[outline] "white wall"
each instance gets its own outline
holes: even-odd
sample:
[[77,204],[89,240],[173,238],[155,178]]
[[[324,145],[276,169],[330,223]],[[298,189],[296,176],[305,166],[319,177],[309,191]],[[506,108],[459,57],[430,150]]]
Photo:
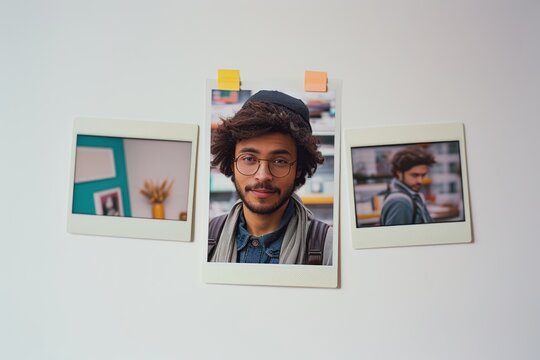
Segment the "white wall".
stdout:
[[[0,207],[0,359],[358,359],[536,359],[540,357],[539,237],[536,225],[540,192],[537,188],[540,80],[540,3],[536,1],[286,1],[77,1],[5,1],[0,2],[0,164],[4,206]],[[217,68],[239,68],[243,79],[302,78],[304,69],[327,70],[332,78],[343,79],[342,128],[437,122],[465,122],[475,244],[357,251],[351,248],[347,200],[342,202],[341,286],[340,290],[208,285],[201,282],[201,264],[205,251],[205,207],[196,207],[194,243],[183,243],[73,235],[65,232],[72,121],[77,116],[173,121],[203,124],[205,116],[205,79],[215,77]],[[199,158],[205,164],[207,143],[202,142]],[[207,196],[197,187],[197,200]]]
[[128,184],[130,195],[130,203],[133,217],[152,217],[150,200],[139,192],[146,180],[151,181],[155,184],[161,184],[163,180],[174,181],[168,196],[164,202],[165,218],[178,220],[180,212],[186,212],[188,204],[189,180],[189,173],[191,157],[191,142],[145,140],[137,139],[124,139],[124,146],[126,161]]

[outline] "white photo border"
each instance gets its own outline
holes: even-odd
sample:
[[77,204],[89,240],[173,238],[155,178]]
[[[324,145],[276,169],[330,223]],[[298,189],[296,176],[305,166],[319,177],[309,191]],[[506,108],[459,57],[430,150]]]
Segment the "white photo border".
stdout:
[[[344,134],[348,186],[349,208],[352,244],[354,248],[360,249],[442,244],[461,243],[469,243],[473,241],[472,232],[468,180],[466,151],[465,146],[464,125],[460,123],[448,123],[446,124],[434,124],[384,127],[376,128],[348,129]],[[448,141],[458,141],[459,145],[463,194],[463,209],[465,217],[464,221],[426,224],[410,226],[412,225],[368,227],[357,228],[352,162],[352,150],[356,147],[362,147],[392,145],[434,142],[445,142]]]
[[[161,240],[186,241],[192,241],[193,234],[194,194],[196,175],[196,167],[198,144],[198,124],[182,124],[178,123],[94,118],[77,118],[74,122],[67,214],[67,231],[76,234],[96,235]],[[168,221],[145,218],[88,215],[72,213],[77,135],[109,136],[113,137],[190,142],[191,146],[190,173],[188,195],[188,212],[186,221]]]
[[[334,144],[335,151],[334,158],[334,177],[333,232],[333,254],[332,265],[304,265],[227,263],[207,262],[208,221],[201,233],[206,235],[201,245],[204,254],[202,271],[203,281],[207,283],[226,284],[253,285],[334,288],[339,286],[338,272],[339,266],[340,191],[341,121],[341,80],[328,80],[328,91],[333,91],[335,96],[335,121]],[[304,92],[302,78],[298,81],[286,80],[242,81],[242,90],[251,90],[255,92],[262,89],[297,92]],[[213,89],[217,89],[217,80],[207,80],[206,97],[207,111],[204,135],[206,156],[204,164],[209,164],[210,158],[209,150],[210,144],[211,110],[211,93]],[[209,188],[206,188],[205,195],[206,215],[208,219]],[[202,166],[200,170],[205,172],[204,178],[209,178],[209,166]]]

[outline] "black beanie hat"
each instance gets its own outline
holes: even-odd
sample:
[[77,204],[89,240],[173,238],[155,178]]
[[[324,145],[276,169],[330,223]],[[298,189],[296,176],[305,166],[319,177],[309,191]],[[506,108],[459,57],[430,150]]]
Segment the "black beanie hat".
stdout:
[[261,90],[249,98],[244,105],[244,106],[252,101],[257,101],[271,103],[277,105],[282,106],[295,113],[301,116],[311,133],[312,129],[309,120],[309,111],[306,105],[301,100],[281,92],[273,90]]

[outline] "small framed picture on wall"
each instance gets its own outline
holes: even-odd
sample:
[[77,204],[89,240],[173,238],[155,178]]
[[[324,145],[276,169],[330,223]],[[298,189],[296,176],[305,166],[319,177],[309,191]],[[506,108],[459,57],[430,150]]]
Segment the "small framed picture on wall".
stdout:
[[96,215],[115,216],[124,216],[122,201],[121,189],[119,187],[111,189],[97,192],[94,193],[94,203],[96,211]]

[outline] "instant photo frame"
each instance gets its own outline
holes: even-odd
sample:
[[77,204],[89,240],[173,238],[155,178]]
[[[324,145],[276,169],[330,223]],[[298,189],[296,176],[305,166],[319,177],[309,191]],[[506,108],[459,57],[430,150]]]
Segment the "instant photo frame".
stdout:
[[[207,235],[201,246],[204,250],[203,269],[203,280],[208,283],[278,286],[314,287],[333,288],[338,287],[339,247],[340,147],[340,118],[341,82],[329,80],[327,93],[314,93],[304,92],[302,80],[297,81],[242,81],[242,90],[249,93],[228,94],[217,94],[212,91],[218,88],[215,80],[207,81],[207,121],[204,132],[206,141],[206,164],[210,161],[211,126],[217,126],[220,117],[230,117],[239,109],[226,105],[230,96],[237,105],[259,90],[277,90],[298,98],[314,98],[316,103],[331,104],[331,115],[317,113],[312,121],[313,134],[319,135],[330,144],[321,144],[320,151],[328,161],[325,176],[329,177],[332,182],[316,181],[308,182],[296,192],[303,198],[311,201],[325,203],[331,216],[333,240],[332,247],[332,265],[298,265],[213,262],[207,261]],[[210,170],[207,164],[200,169],[210,175],[210,187],[218,192],[234,193],[234,186],[230,179],[223,176],[216,176],[217,169]],[[212,206],[209,197],[205,197],[209,202],[206,207],[209,211],[208,220],[220,213],[226,212],[225,207],[213,212],[216,206]],[[217,114],[212,108],[212,102],[221,106]],[[208,195],[213,192],[209,188]],[[204,234],[208,232],[207,225]]]
[[[158,122],[108,119],[78,118],[74,121],[72,154],[69,187],[67,225],[68,232],[78,234],[98,235],[160,240],[191,241],[194,206],[194,196],[198,133],[198,125]],[[181,198],[181,212],[175,204],[175,213],[165,216],[164,211],[152,213],[152,203],[141,193],[146,181],[161,185],[164,179],[155,178],[157,166],[176,176],[168,179],[163,189],[168,188],[170,197]],[[161,149],[162,158],[156,158],[154,149]],[[83,197],[77,188],[79,184],[85,185]],[[119,188],[117,179],[121,177],[123,186]],[[101,144],[121,144],[115,146]],[[129,146],[131,156],[127,156]],[[114,184],[108,189],[106,184]],[[163,199],[152,199],[157,202]],[[167,199],[161,203],[167,204]],[[126,204],[131,205],[132,211]]]
[[[352,246],[357,249],[459,243],[468,243],[472,241],[471,213],[470,213],[466,155],[463,124],[431,124],[427,125],[418,125],[355,129],[348,129],[344,135],[348,178],[349,212],[351,227]],[[415,146],[430,146],[430,144],[444,144],[453,148],[452,152],[457,154],[459,159],[452,168],[452,172],[459,174],[460,180],[459,189],[462,201],[459,207],[459,216],[449,220],[429,223],[383,226],[379,223],[375,223],[370,226],[364,226],[362,221],[370,216],[362,217],[359,195],[361,185],[357,184],[359,178],[367,179],[364,186],[370,186],[369,181],[380,181],[381,175],[374,170],[368,170],[366,165],[359,171],[358,160],[353,160],[353,152],[359,149],[380,149],[384,147]],[[389,167],[383,172],[388,173],[390,164],[380,164],[386,160],[375,163],[374,158],[385,158],[380,153],[371,155],[371,168],[379,170],[385,166]],[[373,201],[380,205],[385,199],[380,191],[377,200],[375,195]],[[362,177],[357,174],[363,172]]]

